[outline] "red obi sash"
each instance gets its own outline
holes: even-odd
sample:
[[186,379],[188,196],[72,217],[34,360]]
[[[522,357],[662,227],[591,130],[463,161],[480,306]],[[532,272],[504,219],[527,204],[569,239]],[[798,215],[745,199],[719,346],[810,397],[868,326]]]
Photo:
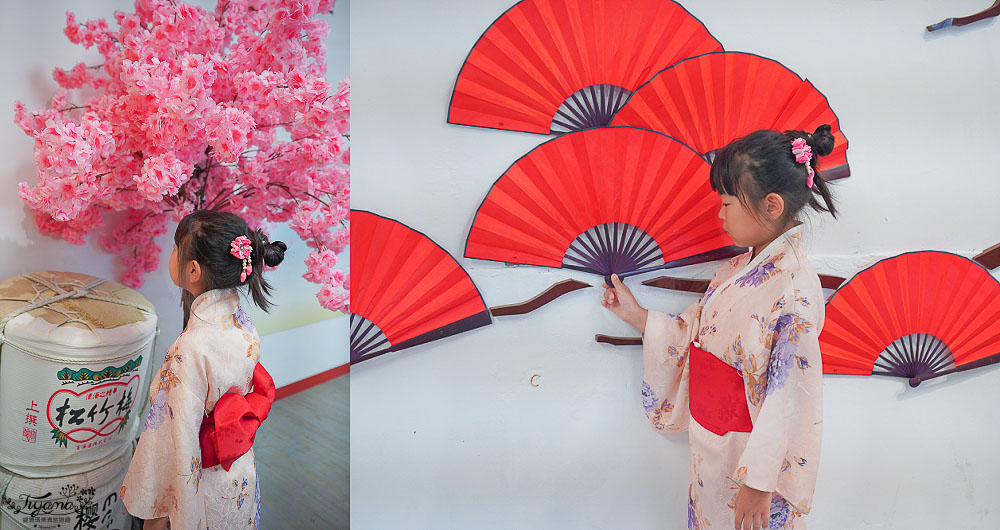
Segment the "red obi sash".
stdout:
[[201,451],[201,468],[207,468],[220,464],[227,472],[235,460],[249,451],[252,447],[257,429],[266,418],[274,401],[275,389],[273,379],[259,362],[253,372],[253,390],[245,396],[234,393],[224,394],[218,401],[212,413],[203,419],[199,435]]
[[689,408],[692,416],[697,422],[708,430],[720,436],[730,431],[750,432],[753,426],[747,405],[743,377],[739,371],[713,355],[699,348],[692,343],[689,349]]

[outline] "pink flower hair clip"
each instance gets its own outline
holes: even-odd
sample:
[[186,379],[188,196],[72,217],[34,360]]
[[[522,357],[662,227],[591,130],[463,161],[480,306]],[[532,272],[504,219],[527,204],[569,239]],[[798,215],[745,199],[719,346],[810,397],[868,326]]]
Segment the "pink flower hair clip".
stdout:
[[240,275],[241,283],[246,281],[247,276],[252,273],[252,266],[250,262],[250,258],[252,251],[252,246],[250,240],[245,236],[241,235],[233,240],[231,244],[231,255],[242,260],[243,266],[243,270]]
[[808,171],[807,187],[812,188],[814,181],[814,171],[810,164],[812,157],[812,150],[804,138],[797,138],[791,141],[792,151],[796,158],[796,163],[804,163]]

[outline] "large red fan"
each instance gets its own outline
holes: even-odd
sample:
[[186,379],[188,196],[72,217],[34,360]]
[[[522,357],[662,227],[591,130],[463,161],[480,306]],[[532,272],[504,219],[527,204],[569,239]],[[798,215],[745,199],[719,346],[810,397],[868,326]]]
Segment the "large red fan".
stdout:
[[692,57],[665,69],[639,88],[616,115],[611,125],[630,125],[659,131],[676,138],[706,156],[737,138],[759,129],[814,131],[819,125],[829,124],[836,140],[832,154],[822,158],[820,168],[828,181],[850,175],[846,154],[848,143],[840,129],[839,121],[825,97],[810,83],[776,61],[751,54],[736,52],[718,52]]
[[909,378],[913,387],[923,380],[1000,361],[1000,283],[976,262],[948,252],[922,251],[904,254],[881,261],[861,272],[837,290],[827,303],[825,324],[820,339],[824,374],[891,375]]
[[504,13],[490,26],[471,50],[457,78],[449,110],[449,123],[546,134],[606,125],[631,93],[656,72],[684,58],[723,49],[701,23],[677,3],[667,0],[523,0]]
[[489,324],[491,320],[481,295],[469,276],[453,257],[424,235],[398,222],[366,211],[352,210],[351,222],[352,238],[350,252],[352,274],[350,280],[351,302],[351,364],[384,354]]
[[635,271],[650,266],[699,255],[708,260],[738,253],[718,218],[719,198],[709,185],[709,165],[693,150],[666,135],[638,128],[596,128],[567,134],[541,144],[513,164],[495,183],[477,211],[467,242],[465,257],[553,267],[567,267],[605,275]]

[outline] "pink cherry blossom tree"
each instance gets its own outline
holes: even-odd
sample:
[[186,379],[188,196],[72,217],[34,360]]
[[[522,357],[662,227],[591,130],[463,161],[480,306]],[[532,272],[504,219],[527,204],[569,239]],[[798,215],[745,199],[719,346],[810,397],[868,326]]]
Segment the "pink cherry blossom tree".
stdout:
[[76,244],[106,222],[100,244],[125,264],[121,280],[132,288],[142,285],[145,273],[156,270],[162,250],[153,239],[167,231],[167,224],[199,208],[237,212],[255,229],[266,223],[287,223],[310,247],[305,278],[321,285],[317,299],[329,310],[347,310],[348,276],[334,268],[349,241],[349,79],[332,88],[325,78],[325,38],[330,29],[321,14],[333,11],[334,0],[220,0],[213,13],[177,0],[135,0],[135,13],[115,12],[116,30],[103,19],[80,23],[68,12],[65,33],[71,42],[96,49],[104,58],[103,64],[91,66],[81,63],[68,70],[56,68],[53,77],[60,87],[46,108],[31,113],[22,102],[15,103],[15,122],[33,139],[38,182],[19,184],[18,194],[31,207],[40,231]]

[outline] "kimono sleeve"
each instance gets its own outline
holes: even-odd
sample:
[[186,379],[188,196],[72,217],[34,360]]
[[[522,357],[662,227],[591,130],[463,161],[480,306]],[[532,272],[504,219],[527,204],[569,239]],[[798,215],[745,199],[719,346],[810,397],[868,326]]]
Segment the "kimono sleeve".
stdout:
[[208,388],[204,359],[192,346],[193,341],[182,334],[168,352],[160,369],[158,380],[153,382],[150,392],[152,403],[137,447],[122,486],[121,497],[130,513],[144,519],[169,517],[172,528],[204,528],[204,494],[199,490],[202,475],[201,452],[198,435],[204,414]]
[[822,377],[821,356],[818,339],[822,326],[823,310],[795,303],[794,311],[780,315],[776,320],[773,329],[764,396],[745,449],[741,455],[735,475],[738,482],[758,490],[776,492],[789,502],[796,511],[805,514],[809,512],[816,482],[820,451],[822,427]]
[[643,336],[643,367],[642,400],[646,415],[657,430],[663,432],[674,432],[686,430],[689,422],[688,393],[688,348],[697,325],[700,302],[696,302],[679,315],[675,315],[649,310]]

